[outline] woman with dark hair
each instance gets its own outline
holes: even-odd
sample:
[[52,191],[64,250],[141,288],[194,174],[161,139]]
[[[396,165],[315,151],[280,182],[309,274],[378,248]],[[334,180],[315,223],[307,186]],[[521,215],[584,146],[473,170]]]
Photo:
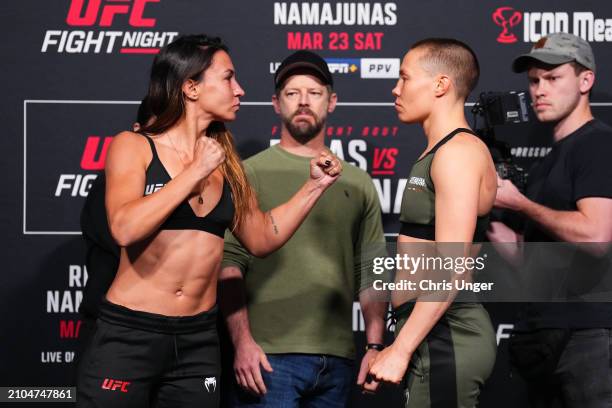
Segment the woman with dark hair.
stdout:
[[234,147],[231,135],[222,123],[234,120],[243,91],[236,80],[234,69],[226,48],[217,38],[195,35],[181,37],[161,50],[154,60],[146,102],[152,116],[148,123],[141,124],[140,133],[122,132],[113,139],[106,160],[106,206],[110,231],[122,250],[117,274],[101,305],[94,335],[79,363],[77,386],[77,406],[144,407],[148,406],[213,407],[218,405],[220,365],[216,327],[216,292],[218,272],[223,252],[223,233],[228,227],[248,250],[256,256],[263,256],[282,246],[292,235],[321,195],[340,176],[341,164],[329,151],[311,161],[311,176],[288,202],[264,214],[260,210]]

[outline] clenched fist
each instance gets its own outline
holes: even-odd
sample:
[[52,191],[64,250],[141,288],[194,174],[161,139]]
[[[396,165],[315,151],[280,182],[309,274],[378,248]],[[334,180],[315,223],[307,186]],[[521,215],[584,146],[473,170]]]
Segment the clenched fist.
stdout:
[[195,171],[198,177],[201,179],[208,177],[213,171],[225,161],[225,152],[222,146],[218,142],[211,138],[206,136],[201,136],[195,142],[193,160],[190,165]]
[[342,172],[342,165],[339,159],[328,150],[326,149],[320,153],[319,157],[311,160],[311,166],[310,177],[322,187],[326,188],[335,182]]
[[386,348],[379,353],[378,354],[373,361],[371,359],[370,364],[369,373],[375,381],[391,383],[396,384],[400,384],[407,370],[411,356],[407,356],[396,349],[393,345]]

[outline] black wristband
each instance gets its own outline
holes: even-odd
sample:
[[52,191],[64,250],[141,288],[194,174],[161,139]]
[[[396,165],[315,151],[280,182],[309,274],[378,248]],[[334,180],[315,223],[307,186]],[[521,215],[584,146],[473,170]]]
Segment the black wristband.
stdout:
[[365,350],[367,351],[371,349],[378,350],[376,351],[381,351],[386,347],[382,344],[378,343],[369,343],[365,346]]

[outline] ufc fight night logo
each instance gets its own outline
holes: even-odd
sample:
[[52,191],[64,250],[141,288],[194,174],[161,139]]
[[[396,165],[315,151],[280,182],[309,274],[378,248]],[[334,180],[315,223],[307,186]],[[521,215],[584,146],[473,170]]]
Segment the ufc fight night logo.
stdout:
[[[102,138],[98,136],[88,136],[81,159],[80,164],[81,169],[87,171],[96,171],[103,170],[108,149],[112,140],[110,136]],[[55,191],[55,197],[69,196],[74,197],[87,197],[92,183],[97,177],[96,173],[82,174],[77,173],[75,174],[60,174]]]
[[[122,54],[156,54],[160,48],[171,42],[178,36],[178,32],[163,32],[151,30],[157,25],[156,10],[156,4],[163,0],[70,0],[66,21],[67,26],[71,27],[91,28],[92,30],[75,29],[71,30],[46,30],[41,50],[42,53],[52,52],[74,54],[104,53],[108,54],[118,52]],[[116,28],[132,28],[141,29],[146,28],[150,30],[120,31]]]

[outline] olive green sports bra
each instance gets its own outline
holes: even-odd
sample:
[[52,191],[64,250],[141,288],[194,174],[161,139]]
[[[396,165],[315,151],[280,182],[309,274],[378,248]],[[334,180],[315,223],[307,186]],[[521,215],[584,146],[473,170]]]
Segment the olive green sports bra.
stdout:
[[[469,133],[477,136],[472,130],[459,127],[439,141],[435,146],[413,165],[403,194],[400,217],[401,225],[400,234],[412,237],[434,241],[435,237],[435,189],[430,172],[433,159],[436,151],[458,133]],[[473,239],[474,242],[483,242],[486,237],[486,232],[489,222],[489,214],[477,217],[476,226]]]

